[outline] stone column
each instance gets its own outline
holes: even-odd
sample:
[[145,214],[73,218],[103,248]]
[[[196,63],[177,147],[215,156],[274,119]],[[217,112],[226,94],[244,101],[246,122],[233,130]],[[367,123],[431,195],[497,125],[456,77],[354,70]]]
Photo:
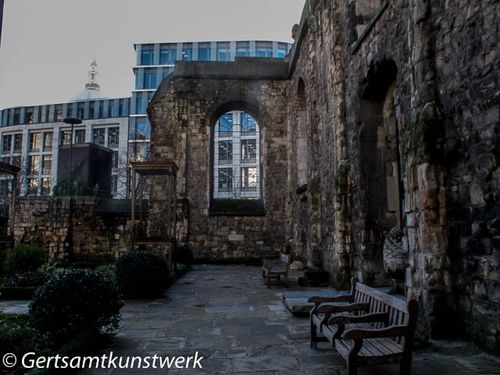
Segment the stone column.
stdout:
[[402,145],[404,157],[406,158],[404,182],[405,186],[405,208],[406,226],[405,233],[409,256],[409,266],[407,270],[407,283],[409,296],[417,299],[419,303],[419,321],[416,335],[422,340],[428,339],[431,335],[436,338],[444,336],[453,323],[452,302],[450,292],[449,262],[447,254],[446,205],[444,181],[444,169],[442,165],[442,144],[444,130],[437,98],[432,16],[432,7],[429,1],[419,0],[412,0],[412,11],[413,33],[411,43],[413,71],[412,76],[412,102],[413,116],[411,122],[402,129]]

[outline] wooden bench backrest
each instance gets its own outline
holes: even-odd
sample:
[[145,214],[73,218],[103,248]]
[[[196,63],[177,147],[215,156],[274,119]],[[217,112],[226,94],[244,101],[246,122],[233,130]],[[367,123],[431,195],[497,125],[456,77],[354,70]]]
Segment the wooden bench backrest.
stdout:
[[291,258],[289,254],[281,253],[280,256],[280,261],[287,264],[288,266],[291,262]]
[[[409,338],[412,340],[416,321],[416,312],[417,304],[415,300],[411,300],[408,302],[363,284],[359,282],[353,281],[353,286],[354,302],[365,303],[370,303],[369,313],[378,312],[385,312],[389,314],[389,318],[387,326],[400,325],[404,325],[409,326],[411,333]],[[401,337],[395,339],[398,343],[406,346],[406,340]],[[383,323],[375,323],[375,328],[382,328],[386,325]]]

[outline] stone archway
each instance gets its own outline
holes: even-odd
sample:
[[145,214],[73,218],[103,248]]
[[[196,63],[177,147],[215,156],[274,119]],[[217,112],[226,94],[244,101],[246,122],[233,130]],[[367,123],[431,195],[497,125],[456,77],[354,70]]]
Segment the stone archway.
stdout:
[[397,268],[398,272],[397,278],[403,279],[402,273],[404,268],[401,249],[401,239],[403,188],[399,146],[400,142],[399,128],[394,109],[394,94],[396,86],[397,66],[389,60],[372,67],[367,80],[367,84],[361,98],[360,112],[362,125],[360,130],[361,170],[366,190],[366,208],[365,225],[367,236],[364,245],[363,263],[364,273],[367,282],[378,284],[384,283],[386,278],[387,264],[391,263],[390,272]]

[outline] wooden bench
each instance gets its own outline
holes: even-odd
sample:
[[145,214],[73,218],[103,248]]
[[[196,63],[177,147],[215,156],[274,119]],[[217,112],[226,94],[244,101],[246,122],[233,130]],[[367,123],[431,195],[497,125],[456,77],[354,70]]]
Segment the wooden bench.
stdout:
[[353,279],[350,294],[327,298],[323,297],[312,297],[307,301],[315,304],[310,314],[311,332],[311,347],[316,348],[318,342],[329,342],[347,362],[348,375],[357,375],[357,365],[367,365],[391,362],[400,362],[400,374],[405,375],[410,374],[412,348],[416,322],[417,306],[416,300],[411,299],[407,302],[360,283]]
[[291,261],[291,257],[287,254],[281,253],[279,259],[263,259],[262,274],[263,278],[267,279],[267,286],[269,289],[271,279],[275,279],[282,282],[288,288],[288,274],[290,266]]

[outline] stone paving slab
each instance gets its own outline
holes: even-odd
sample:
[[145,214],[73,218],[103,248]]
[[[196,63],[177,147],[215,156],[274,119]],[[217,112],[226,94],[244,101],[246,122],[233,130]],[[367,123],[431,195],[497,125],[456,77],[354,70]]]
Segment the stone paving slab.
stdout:
[[[198,350],[204,357],[202,370],[168,370],[160,373],[179,374],[297,375],[346,374],[345,361],[327,344],[320,344],[317,350],[309,349],[309,319],[295,317],[287,311],[282,303],[283,294],[295,297],[309,298],[309,293],[318,294],[316,290],[312,292],[307,290],[289,291],[280,286],[275,286],[268,289],[261,278],[259,267],[198,265],[168,290],[165,298],[150,302],[140,301],[127,302],[124,308],[122,327],[110,347],[117,355],[127,353],[135,355],[157,352],[166,355],[186,354],[190,355]],[[459,342],[443,342],[415,352],[412,375],[449,375],[494,374],[500,363],[498,358],[485,354],[472,345]],[[359,375],[399,375],[399,365],[360,368]],[[331,295],[332,290],[323,290],[324,295]]]
[[[268,289],[262,279],[260,267],[198,265],[167,291],[165,297],[152,301],[127,301],[122,310],[122,326],[102,354],[112,351],[114,355],[145,356],[156,354],[162,356],[192,355],[197,351],[204,357],[202,370],[183,369],[143,370],[87,370],[80,373],[104,375],[127,374],[169,374],[194,375],[198,374],[281,375],[297,375],[346,374],[346,362],[326,343],[321,343],[316,351],[309,348],[309,322],[307,318],[295,317],[287,311],[282,303],[282,293],[291,293],[279,285]],[[428,347],[414,352],[412,375],[447,375],[500,374],[500,358],[484,353],[471,344],[446,341],[433,343]],[[360,368],[359,375],[399,375],[399,365],[394,365]],[[1,301],[0,309],[11,311],[27,311],[27,301]]]

